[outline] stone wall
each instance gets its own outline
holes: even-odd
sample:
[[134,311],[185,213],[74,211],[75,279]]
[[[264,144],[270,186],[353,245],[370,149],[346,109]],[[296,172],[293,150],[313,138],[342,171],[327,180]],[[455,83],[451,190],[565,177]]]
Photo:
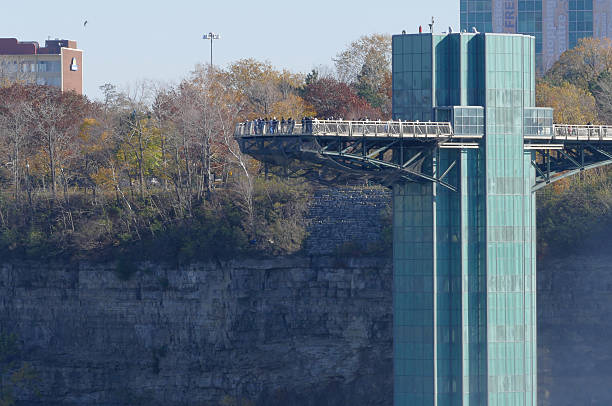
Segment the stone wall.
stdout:
[[339,246],[346,242],[357,243],[366,248],[380,239],[387,216],[390,226],[391,195],[390,190],[380,187],[362,188],[349,187],[336,189],[320,189],[315,192],[314,201],[307,216],[310,223],[309,228],[309,236],[306,241],[305,246],[306,252],[311,255],[333,255]]

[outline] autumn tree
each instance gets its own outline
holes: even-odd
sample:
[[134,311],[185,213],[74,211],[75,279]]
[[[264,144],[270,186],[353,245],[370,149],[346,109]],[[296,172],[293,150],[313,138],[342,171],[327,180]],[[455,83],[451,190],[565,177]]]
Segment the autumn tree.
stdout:
[[21,189],[21,175],[24,169],[23,157],[28,155],[28,151],[30,147],[28,142],[33,123],[28,118],[28,113],[31,108],[31,101],[41,89],[33,86],[25,86],[14,84],[0,89],[0,145],[6,158],[5,162],[10,162],[11,166],[14,196],[17,197]]
[[594,97],[588,91],[569,83],[565,82],[557,86],[551,85],[545,82],[537,83],[536,90],[536,104],[539,106],[554,108],[554,122],[561,123],[578,125],[591,123],[592,124],[597,122],[597,111]]
[[88,101],[83,97],[72,92],[62,92],[57,88],[35,86],[30,94],[27,110],[24,117],[31,125],[32,144],[41,148],[40,152],[46,157],[49,171],[51,191],[54,201],[56,197],[58,174],[64,183],[64,192],[67,185],[67,175],[64,165],[75,152],[73,139],[77,136],[81,122],[89,107]]
[[600,76],[596,83],[592,87],[592,92],[595,99],[598,112],[598,116],[601,123],[605,124],[612,125],[612,72],[603,72]]
[[381,118],[381,112],[367,103],[367,101],[359,96],[352,87],[347,84],[331,78],[322,78],[310,83],[305,87],[304,94],[304,100],[311,105],[317,112],[318,117],[323,118],[334,117],[352,120],[367,117],[371,119]]
[[302,116],[313,115],[313,110],[300,99],[299,94],[304,85],[304,75],[292,73],[286,70],[276,70],[268,63],[261,62],[251,59],[243,59],[232,64],[224,74],[232,91],[239,96],[244,106],[241,110],[247,112],[247,118],[272,116],[296,118]]
[[161,146],[158,129],[152,125],[150,112],[143,113],[134,111],[123,118],[123,123],[122,130],[123,134],[121,147],[118,153],[119,158],[127,165],[128,171],[133,167],[137,175],[140,196],[145,197],[146,181],[154,172],[157,165]]
[[384,116],[390,116],[391,110],[390,88],[391,66],[391,37],[387,34],[374,34],[367,36],[363,36],[349,45],[344,51],[340,52],[334,60],[338,77],[341,81],[354,87],[358,95],[363,98],[372,106],[381,110]]
[[579,41],[577,46],[563,53],[559,59],[545,75],[545,79],[556,86],[563,82],[567,82],[586,90],[591,90],[602,74],[609,73],[612,69],[612,41],[607,38],[584,38]]

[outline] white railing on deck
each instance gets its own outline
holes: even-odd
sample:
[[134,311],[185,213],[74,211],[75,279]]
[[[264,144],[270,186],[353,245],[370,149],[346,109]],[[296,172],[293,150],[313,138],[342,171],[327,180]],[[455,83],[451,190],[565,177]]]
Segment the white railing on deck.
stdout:
[[[237,124],[235,130],[235,136],[280,135],[292,135],[339,136],[406,137],[425,138],[430,137],[434,138],[451,137],[462,138],[454,134],[451,124],[447,122],[419,122],[397,121],[363,121],[323,120],[313,119],[302,122],[284,123],[278,122],[275,126],[269,121],[264,122],[248,121]],[[526,135],[524,139],[539,140],[568,141],[612,141],[612,126],[554,124],[552,134],[545,132],[534,135]]]
[[612,141],[612,126],[606,126],[586,125],[580,126],[576,125],[554,124],[553,137],[537,137],[540,138],[544,138],[562,141],[565,140],[572,140],[581,141],[585,140],[590,141]]
[[300,134],[322,136],[367,136],[398,137],[402,136],[415,137],[449,137],[453,135],[451,124],[447,122],[414,122],[392,121],[360,121],[326,120],[313,119],[302,122],[291,124],[285,123],[283,126],[280,122],[273,126],[271,122],[259,123],[253,120],[237,124],[234,136],[277,135],[296,135]]

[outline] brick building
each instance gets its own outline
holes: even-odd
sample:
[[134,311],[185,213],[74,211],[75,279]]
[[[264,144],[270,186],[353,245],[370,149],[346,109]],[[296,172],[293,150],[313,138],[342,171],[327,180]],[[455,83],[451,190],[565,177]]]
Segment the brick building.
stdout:
[[14,38],[0,38],[0,81],[21,81],[43,85],[48,85],[60,88],[63,91],[73,91],[79,94],[83,94],[83,51],[78,49],[76,41],[64,40],[47,40],[43,48],[36,42],[21,42]]

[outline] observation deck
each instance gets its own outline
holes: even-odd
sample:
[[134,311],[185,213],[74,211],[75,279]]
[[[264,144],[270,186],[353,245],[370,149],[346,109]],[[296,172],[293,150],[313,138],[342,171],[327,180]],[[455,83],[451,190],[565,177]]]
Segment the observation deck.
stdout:
[[[306,172],[316,169],[318,180],[343,181],[343,178],[359,176],[385,184],[391,184],[399,180],[414,181],[433,181],[452,190],[458,189],[443,180],[454,165],[438,175],[422,164],[439,149],[478,149],[483,147],[481,141],[484,137],[484,125],[466,132],[456,133],[451,122],[366,121],[325,120],[310,119],[305,121],[273,125],[269,122],[246,121],[236,125],[234,134],[243,152],[267,163]],[[612,163],[612,126],[554,124],[556,125],[525,125],[524,150],[533,151],[532,163],[537,173],[534,191],[548,184],[581,171]],[[325,167],[333,169],[335,174],[333,179],[323,175]]]

